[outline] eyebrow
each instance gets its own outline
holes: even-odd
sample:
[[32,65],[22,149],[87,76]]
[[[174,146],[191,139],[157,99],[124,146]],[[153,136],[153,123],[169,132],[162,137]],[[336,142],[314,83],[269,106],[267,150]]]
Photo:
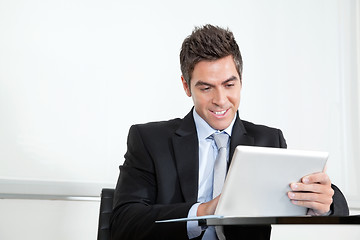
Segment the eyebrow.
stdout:
[[[197,86],[205,86],[214,87],[214,85],[200,80],[194,85]],[[221,83],[223,85],[227,84],[229,82],[234,81],[239,79],[235,76],[231,76],[231,77]]]

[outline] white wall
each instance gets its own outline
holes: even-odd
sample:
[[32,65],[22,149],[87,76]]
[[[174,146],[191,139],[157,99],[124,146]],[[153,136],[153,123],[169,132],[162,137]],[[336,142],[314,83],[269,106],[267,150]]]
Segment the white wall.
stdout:
[[0,239],[5,240],[20,240],[24,239],[35,240],[48,240],[52,239],[57,240],[80,240],[91,239],[95,240],[97,236],[97,226],[99,210],[99,202],[95,201],[68,201],[46,200],[37,200],[5,199],[0,201],[0,212],[2,213],[0,219]]
[[[334,183],[341,187],[353,207],[360,207],[360,181],[357,173],[360,169],[358,144],[359,136],[359,57],[359,0],[289,0],[195,1],[185,0],[174,3],[167,1],[90,1],[0,0],[0,198],[26,197],[26,194],[49,195],[64,195],[97,196],[102,186],[114,186],[118,175],[118,165],[122,163],[128,129],[131,124],[185,116],[192,105],[191,99],[185,96],[181,87],[178,54],[182,42],[195,26],[207,23],[228,27],[234,32],[244,58],[244,75],[240,115],[246,120],[281,128],[290,148],[330,151],[328,172]],[[0,239],[47,239],[53,235],[52,239],[96,239],[96,234],[93,230],[97,223],[98,202],[83,201],[13,200],[0,200]],[[15,225],[26,226],[27,231],[13,231]],[[281,235],[288,232],[280,228],[273,229]],[[36,226],[45,222],[47,227],[41,230]],[[81,222],[81,229],[72,229]],[[35,211],[39,217],[32,221]],[[55,230],[61,225],[61,234]]]

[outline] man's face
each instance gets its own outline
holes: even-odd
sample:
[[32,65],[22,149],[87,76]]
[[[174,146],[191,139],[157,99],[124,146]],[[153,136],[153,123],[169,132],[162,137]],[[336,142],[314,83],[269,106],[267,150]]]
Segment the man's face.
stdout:
[[182,81],[185,92],[189,97],[192,96],[196,112],[213,128],[217,130],[222,130],[228,127],[232,121],[238,109],[240,101],[240,94],[241,86],[240,77],[236,69],[232,55],[213,61],[202,61],[196,64],[193,71],[190,83],[190,88],[182,76]]

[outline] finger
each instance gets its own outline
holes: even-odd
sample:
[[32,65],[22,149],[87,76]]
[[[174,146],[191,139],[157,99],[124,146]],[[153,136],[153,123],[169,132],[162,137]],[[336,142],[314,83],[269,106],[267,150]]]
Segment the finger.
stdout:
[[219,198],[219,196],[215,198],[209,201],[210,202],[201,203],[198,208],[197,212],[197,216],[212,215],[213,215],[217,206]]
[[321,194],[308,192],[290,192],[289,191],[288,196],[291,200],[306,201],[311,201],[318,202],[324,204],[331,204],[333,200],[332,201],[332,196],[330,195]]
[[315,193],[299,192],[288,192],[288,196],[291,200],[304,201],[317,201],[318,199]]
[[302,191],[303,192],[308,192],[319,193],[331,196],[333,196],[334,192],[330,185],[316,184],[307,184],[297,183],[293,183],[289,185],[291,189],[296,192]]
[[306,201],[302,201],[292,200],[291,202],[296,205],[308,208],[313,210],[316,214],[321,215],[329,212],[330,210],[330,205],[318,203],[319,202]]
[[301,179],[301,182],[305,184],[318,183],[322,184],[331,185],[331,183],[330,179],[327,174],[323,172],[318,172],[320,173],[315,173],[305,176]]

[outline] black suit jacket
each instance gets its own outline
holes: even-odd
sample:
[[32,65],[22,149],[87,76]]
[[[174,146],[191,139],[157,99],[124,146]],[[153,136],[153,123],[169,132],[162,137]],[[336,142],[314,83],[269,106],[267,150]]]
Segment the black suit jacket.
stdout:
[[[192,205],[197,202],[198,184],[198,139],[192,111],[183,119],[175,119],[167,121],[150,123],[132,126],[129,131],[127,147],[124,164],[120,168],[120,173],[114,197],[114,209],[111,218],[111,233],[112,239],[188,239],[186,223],[176,223],[154,224],[158,220],[187,217],[188,212]],[[236,146],[242,145],[286,148],[286,142],[280,130],[243,121],[237,117],[233,128],[230,145],[230,160]],[[229,236],[236,231],[236,236],[243,235],[252,239],[270,239],[270,225],[261,227],[238,227],[239,232],[230,227],[225,229],[225,233]],[[334,213],[340,215],[346,213],[347,208],[346,201],[336,187],[335,201],[332,208]]]

